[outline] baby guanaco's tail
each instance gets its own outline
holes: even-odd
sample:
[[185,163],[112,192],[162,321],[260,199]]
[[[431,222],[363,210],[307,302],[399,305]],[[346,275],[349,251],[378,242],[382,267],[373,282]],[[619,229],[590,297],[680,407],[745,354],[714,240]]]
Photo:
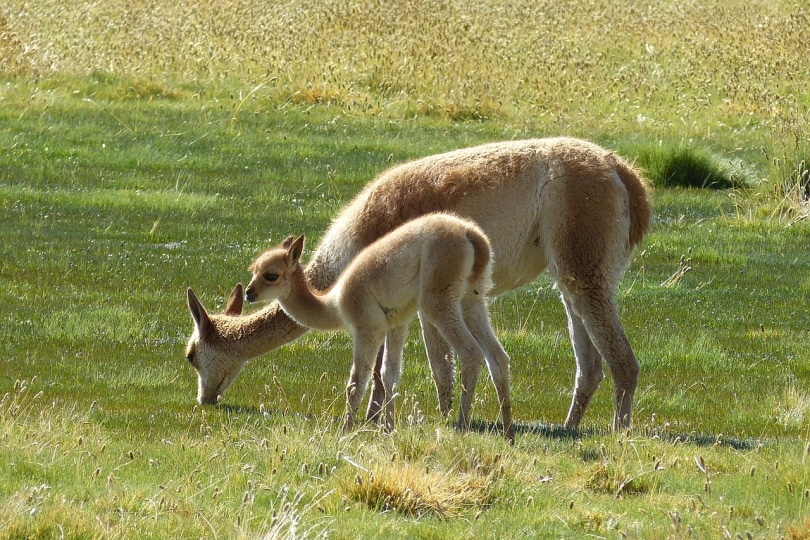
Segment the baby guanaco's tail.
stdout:
[[469,227],[465,235],[473,247],[474,251],[474,259],[472,271],[468,281],[475,290],[477,294],[485,294],[492,288],[491,271],[491,265],[492,253],[490,243],[485,234],[478,228]]

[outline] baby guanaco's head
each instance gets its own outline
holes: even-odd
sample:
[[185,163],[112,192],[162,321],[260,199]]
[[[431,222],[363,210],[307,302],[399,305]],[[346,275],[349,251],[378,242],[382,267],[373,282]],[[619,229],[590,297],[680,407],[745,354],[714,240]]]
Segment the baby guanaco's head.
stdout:
[[289,236],[281,244],[262,253],[248,268],[252,273],[252,277],[245,291],[245,299],[249,302],[256,302],[260,301],[267,302],[283,298],[289,293],[293,273],[300,270],[300,258],[303,252],[304,236],[302,235],[297,238]]

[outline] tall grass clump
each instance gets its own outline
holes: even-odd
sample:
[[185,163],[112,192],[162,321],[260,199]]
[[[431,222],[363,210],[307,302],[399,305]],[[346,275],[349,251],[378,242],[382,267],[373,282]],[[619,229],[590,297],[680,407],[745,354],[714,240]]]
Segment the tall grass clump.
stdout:
[[772,199],[775,203],[772,215],[779,216],[789,225],[810,218],[810,155],[799,155],[778,168],[786,172],[779,174],[777,181],[772,184]]
[[675,187],[716,189],[747,188],[756,183],[753,171],[740,160],[733,161],[698,145],[682,143],[662,143],[637,149],[637,164],[644,169],[656,187]]
[[773,202],[772,216],[777,216],[789,224],[804,220],[810,217],[810,137],[807,132],[810,119],[810,108],[806,106],[793,108],[785,121],[774,127],[767,145],[763,146],[762,150],[767,160],[771,180],[764,194],[765,199]]

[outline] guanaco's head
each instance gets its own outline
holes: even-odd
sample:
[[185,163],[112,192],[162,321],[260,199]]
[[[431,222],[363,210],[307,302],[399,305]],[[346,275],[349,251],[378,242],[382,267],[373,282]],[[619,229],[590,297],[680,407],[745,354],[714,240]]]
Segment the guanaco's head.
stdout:
[[209,315],[192,290],[188,287],[187,294],[188,305],[194,324],[194,329],[186,348],[186,359],[196,369],[198,376],[198,390],[197,399],[200,404],[216,404],[228,387],[240,372],[245,362],[242,358],[234,358],[229,353],[227,340],[223,339],[222,328],[228,325],[228,319],[241,314],[243,305],[242,284],[237,284],[231,293],[223,315]]
[[304,245],[304,236],[302,235],[295,239],[291,236],[287,237],[281,244],[262,253],[248,268],[252,273],[252,277],[246,289],[245,298],[248,302],[263,301],[267,302],[286,297],[290,290],[293,272],[300,271],[300,258],[302,254]]

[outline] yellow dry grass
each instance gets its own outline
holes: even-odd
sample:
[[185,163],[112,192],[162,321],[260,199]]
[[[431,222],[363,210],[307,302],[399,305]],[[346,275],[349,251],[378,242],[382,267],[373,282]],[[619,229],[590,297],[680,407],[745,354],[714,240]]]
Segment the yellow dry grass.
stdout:
[[128,78],[203,84],[226,80],[253,86],[261,84],[280,98],[309,103],[330,102],[377,113],[439,113],[459,118],[498,115],[513,112],[560,119],[582,111],[600,111],[600,123],[610,126],[615,115],[653,125],[679,120],[687,125],[708,114],[726,123],[745,124],[748,115],[779,117],[799,107],[810,72],[808,6],[790,1],[756,2],[732,0],[646,2],[597,0],[572,2],[511,0],[402,0],[391,2],[372,0],[305,2],[294,0],[263,2],[249,0],[153,2],[116,0],[79,2],[7,0],[0,9],[0,73],[39,77],[51,74],[109,73]]
[[462,472],[454,469],[438,471],[422,465],[399,461],[384,463],[369,470],[359,470],[352,478],[348,473],[342,482],[342,493],[350,499],[363,503],[371,509],[377,511],[395,511],[410,516],[421,516],[430,515],[443,519],[450,519],[475,510],[488,507],[491,503],[490,490],[495,478],[490,475],[483,475],[472,472]]

